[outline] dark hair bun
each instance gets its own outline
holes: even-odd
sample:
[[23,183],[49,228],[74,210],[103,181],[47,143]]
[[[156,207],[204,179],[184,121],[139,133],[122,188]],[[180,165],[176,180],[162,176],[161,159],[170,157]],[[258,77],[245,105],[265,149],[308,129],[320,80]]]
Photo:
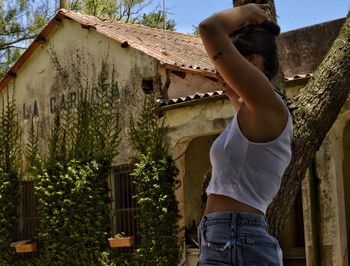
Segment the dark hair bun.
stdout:
[[272,35],[277,36],[280,34],[280,28],[277,24],[272,21],[265,21],[261,23],[261,27],[269,31]]

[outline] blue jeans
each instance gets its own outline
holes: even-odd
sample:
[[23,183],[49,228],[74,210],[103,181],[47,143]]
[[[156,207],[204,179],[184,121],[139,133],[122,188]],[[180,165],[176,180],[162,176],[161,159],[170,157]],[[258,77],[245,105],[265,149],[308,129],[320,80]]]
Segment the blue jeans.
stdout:
[[268,226],[265,217],[257,214],[216,212],[204,215],[198,229],[198,238],[200,247],[199,266],[206,266],[213,265],[232,266],[278,266],[283,265],[282,258],[282,252],[277,240],[268,234],[267,230]]

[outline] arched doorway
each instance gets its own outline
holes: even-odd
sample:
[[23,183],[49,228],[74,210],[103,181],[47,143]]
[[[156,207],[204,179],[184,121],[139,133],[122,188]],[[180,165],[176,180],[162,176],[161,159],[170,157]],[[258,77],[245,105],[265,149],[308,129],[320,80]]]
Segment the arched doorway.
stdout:
[[201,198],[205,176],[211,168],[209,153],[210,148],[217,135],[212,135],[208,136],[205,136],[194,138],[188,146],[185,155],[185,166],[184,189],[184,216],[186,231],[186,245],[196,246],[192,239],[196,241],[196,228],[199,224],[202,213]]

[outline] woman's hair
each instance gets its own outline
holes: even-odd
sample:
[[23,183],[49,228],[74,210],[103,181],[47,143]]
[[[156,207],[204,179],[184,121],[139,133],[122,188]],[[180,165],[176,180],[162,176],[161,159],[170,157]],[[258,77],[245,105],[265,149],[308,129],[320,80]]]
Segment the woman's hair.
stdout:
[[279,67],[278,53],[277,49],[276,38],[280,32],[280,27],[272,21],[266,21],[261,24],[257,25],[253,24],[243,26],[238,29],[231,34],[230,37],[233,43],[241,55],[245,56],[254,54],[258,54],[263,57],[264,67],[264,73],[270,80],[278,73]]

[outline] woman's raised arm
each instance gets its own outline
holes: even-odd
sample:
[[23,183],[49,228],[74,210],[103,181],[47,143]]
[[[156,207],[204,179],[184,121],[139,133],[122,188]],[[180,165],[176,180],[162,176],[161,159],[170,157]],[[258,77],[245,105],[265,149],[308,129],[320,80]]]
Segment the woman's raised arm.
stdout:
[[200,23],[199,28],[200,36],[206,49],[208,55],[222,77],[225,81],[243,100],[249,109],[253,110],[258,108],[259,112],[263,106],[266,110],[266,101],[271,101],[272,103],[276,100],[271,83],[258,68],[249,62],[248,59],[256,60],[256,64],[262,64],[257,56],[253,54],[246,58],[241,55],[235,47],[230,38],[230,35],[241,26],[249,24],[259,24],[267,20],[266,10],[270,6],[267,4],[249,4],[242,6],[225,10],[219,13],[214,14]]
[[[270,4],[248,4],[239,7],[228,9],[213,15],[201,22],[199,26],[199,33],[207,53],[220,75],[228,86],[224,87],[228,96],[235,107],[239,106],[238,121],[242,131],[248,139],[255,141],[262,142],[271,140],[280,135],[284,128],[288,118],[287,109],[283,101],[276,94],[270,79],[277,72],[278,66],[277,52],[275,38],[279,33],[279,27],[271,22],[266,23],[268,18],[266,12]],[[271,24],[277,27],[277,33],[274,27],[270,28]],[[242,103],[236,101],[242,98]],[[239,37],[244,34],[244,38]]]

